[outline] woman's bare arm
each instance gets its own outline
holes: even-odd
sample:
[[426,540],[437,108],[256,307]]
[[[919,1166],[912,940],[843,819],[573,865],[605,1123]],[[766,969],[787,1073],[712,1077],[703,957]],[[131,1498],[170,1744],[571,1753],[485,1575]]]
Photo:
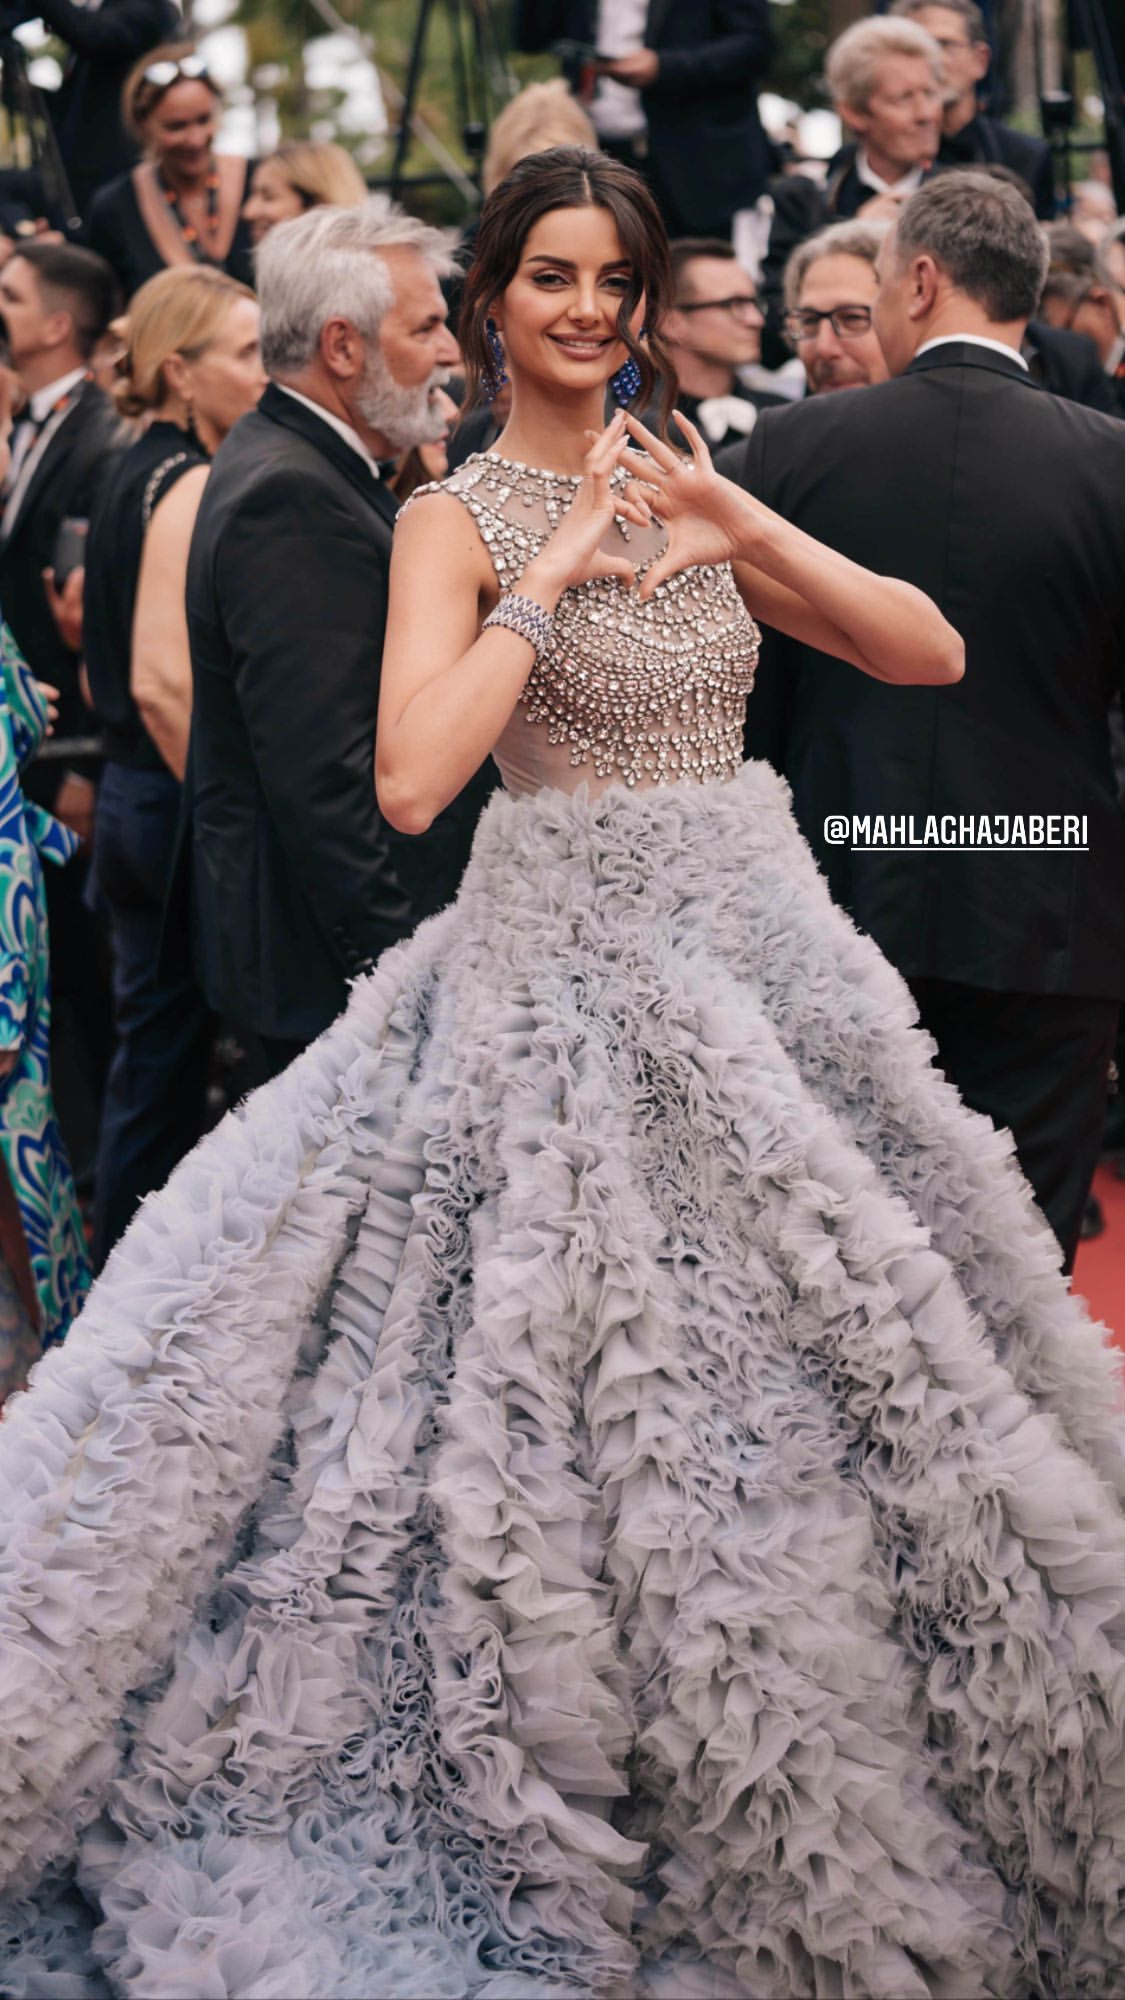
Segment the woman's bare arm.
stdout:
[[961,679],[964,669],[964,644],[927,595],[903,580],[880,576],[821,544],[716,473],[697,430],[682,417],[677,419],[693,449],[686,461],[629,417],[628,426],[649,457],[628,456],[625,461],[637,477],[633,497],[647,500],[669,527],[669,549],[644,579],[642,595],[648,597],[661,581],[691,564],[730,561],[743,596],[755,617],[805,644],[845,660],[876,679],[898,684],[947,684]]
[[[536,657],[530,641],[507,629],[480,630],[482,608],[496,592],[492,565],[472,518],[452,494],[423,495],[409,507],[396,528],[376,739],[375,782],[381,812],[400,832],[421,833],[474,775],[503,733]],[[633,579],[627,559],[604,555],[597,546],[622,506],[608,481],[621,449],[624,424],[614,421],[592,447],[576,498],[554,534],[520,579],[517,592],[551,613],[568,585],[597,574]]]
[[185,473],[156,506],[145,538],[133,620],[131,689],[143,722],[170,770],[182,781],[186,767],[192,703],[192,680],[185,598],[187,562],[193,528],[209,469],[202,465]]
[[[882,577],[838,555],[794,529],[815,553],[806,559],[816,573],[810,576],[803,559],[798,566],[792,559],[805,553],[786,549],[783,559],[790,574],[800,575],[804,588],[782,581],[771,568],[736,560],[732,567],[742,598],[757,620],[815,649],[845,661],[871,677],[896,685],[950,684],[963,677],[964,644],[924,592],[898,579]],[[828,574],[833,563],[847,565],[843,574]]]

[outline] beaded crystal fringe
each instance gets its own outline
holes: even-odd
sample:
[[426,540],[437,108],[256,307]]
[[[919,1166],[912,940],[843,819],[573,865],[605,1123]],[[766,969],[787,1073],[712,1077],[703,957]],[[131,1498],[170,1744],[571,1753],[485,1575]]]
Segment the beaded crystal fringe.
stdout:
[[[759,635],[742,602],[729,567],[696,566],[663,582],[648,602],[616,578],[596,578],[566,590],[555,612],[549,637],[537,654],[521,697],[529,721],[545,723],[551,745],[569,744],[571,766],[590,764],[598,778],[616,777],[628,786],[731,778],[743,762],[743,717],[759,650]],[[529,467],[490,452],[471,456],[444,484],[470,511],[486,544],[503,594],[515,591],[520,577],[562,520],[580,484],[579,477]],[[628,523],[618,518],[618,532],[629,541]],[[638,579],[656,558],[637,565]],[[613,483],[622,488],[627,475],[619,473]]]

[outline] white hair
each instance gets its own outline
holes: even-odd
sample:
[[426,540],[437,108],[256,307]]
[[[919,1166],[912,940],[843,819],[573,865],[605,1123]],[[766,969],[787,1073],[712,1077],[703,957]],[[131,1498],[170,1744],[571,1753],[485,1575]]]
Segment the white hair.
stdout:
[[832,100],[851,109],[865,111],[876,86],[878,65],[888,54],[927,59],[937,84],[944,86],[942,55],[937,43],[916,21],[906,18],[878,16],[858,21],[842,33],[830,46],[826,64],[826,78]]
[[391,277],[381,252],[402,247],[417,250],[440,279],[453,273],[452,232],[439,230],[407,214],[380,197],[374,197],[348,209],[323,204],[270,230],[258,249],[256,260],[257,291],[261,312],[261,344],[264,367],[272,377],[299,374],[315,356],[323,327],[332,319],[343,318],[353,325],[365,343],[374,342],[395,296]]
[[810,270],[823,259],[835,256],[846,256],[875,265],[881,245],[894,226],[889,218],[870,221],[856,218],[828,226],[806,239],[790,255],[784,270],[784,291],[786,309],[799,306],[801,289]]

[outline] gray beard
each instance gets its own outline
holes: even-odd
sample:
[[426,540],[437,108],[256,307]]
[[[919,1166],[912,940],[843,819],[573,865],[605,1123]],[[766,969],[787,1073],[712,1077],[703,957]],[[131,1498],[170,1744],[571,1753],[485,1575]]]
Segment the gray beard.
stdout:
[[449,380],[447,369],[437,370],[421,385],[406,388],[397,383],[378,365],[368,367],[355,404],[365,423],[399,452],[434,442],[445,434],[448,418],[430,402],[431,392]]

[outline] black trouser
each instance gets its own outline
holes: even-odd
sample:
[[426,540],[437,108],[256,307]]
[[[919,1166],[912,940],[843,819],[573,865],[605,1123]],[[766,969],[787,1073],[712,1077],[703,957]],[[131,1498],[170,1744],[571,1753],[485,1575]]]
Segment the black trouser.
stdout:
[[1045,994],[999,993],[939,979],[909,980],[924,1025],[938,1043],[938,1063],[968,1105],[986,1114],[996,1126],[1012,1131],[1020,1166],[1064,1252],[1066,1272],[1072,1271],[1085,1204],[1098,1160],[1107,1106],[1107,1079],[1117,1031],[1119,1003],[1108,999]]
[[[92,1184],[103,1093],[113,1045],[109,942],[103,917],[87,904],[88,858],[82,853],[64,867],[43,867],[50,941],[51,1001],[51,1086],[57,1120],[81,1193]],[[58,761],[33,759],[22,773],[21,786],[30,799],[52,813],[65,771]]]
[[192,976],[167,970],[159,959],[165,902],[175,846],[181,787],[168,771],[131,768],[112,762],[106,764],[98,799],[95,847],[96,886],[110,917],[116,1043],[105,1091],[95,1187],[95,1265],[99,1269],[145,1194],[159,1188],[202,1131],[211,1036],[210,1014]]
[[[646,135],[623,139],[603,138],[599,140],[600,149],[609,156],[633,168],[646,182],[659,206],[668,236],[672,239],[699,234],[691,228],[661,176],[659,158],[652,153]],[[731,231],[727,229],[717,229],[720,235],[729,236]]]

